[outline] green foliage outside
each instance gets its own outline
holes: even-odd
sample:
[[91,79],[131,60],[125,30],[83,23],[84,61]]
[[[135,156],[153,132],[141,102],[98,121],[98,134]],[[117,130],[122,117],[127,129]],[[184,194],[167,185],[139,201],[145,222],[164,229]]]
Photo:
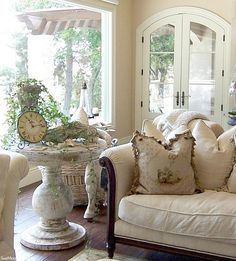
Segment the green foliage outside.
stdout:
[[49,8],[56,8],[71,7],[71,5],[64,3],[61,1],[55,2],[57,1],[43,0],[17,0],[15,4],[15,8],[17,12],[21,12],[31,10]]
[[[65,114],[68,115],[71,107],[75,107],[79,106],[80,88],[85,80],[86,81],[88,88],[90,107],[96,107],[101,108],[101,32],[91,28],[70,28],[54,34],[54,43],[57,50],[54,59],[55,68],[54,69],[54,76],[58,77],[60,86],[65,89],[64,102],[62,109]],[[18,0],[16,3],[16,10],[20,12],[31,10],[48,8],[62,8],[71,7],[70,5],[65,3],[46,0],[40,0],[36,1],[28,0]],[[17,69],[17,80],[20,76],[27,77],[28,72],[27,49],[27,34],[19,34],[16,39],[16,50],[18,50],[18,57],[19,59]]]
[[[67,97],[65,93],[64,113],[68,115],[70,107],[77,107],[79,103],[80,88],[86,80],[88,88],[90,107],[101,107],[101,33],[95,29],[79,28],[70,28],[56,34],[54,38],[55,46],[61,46],[56,53],[55,60],[54,59],[55,64],[54,75],[58,77],[60,85],[65,86],[66,90],[70,88],[69,84],[73,87]],[[72,68],[73,74],[71,76],[68,72],[68,68]],[[72,93],[75,98],[74,100],[71,99]]]
[[173,74],[173,70],[172,72],[174,61],[174,36],[173,27],[170,25],[166,25],[161,27],[157,30],[151,34],[150,43],[150,60],[149,75],[149,79],[150,83],[154,83],[156,90],[155,90],[158,95],[158,100],[155,101],[155,107],[156,105],[161,112],[164,106],[163,102],[165,97],[169,95],[169,87],[165,85],[169,83],[166,81],[170,79]]
[[152,37],[150,45],[151,46],[150,50],[152,55],[151,54],[150,74],[152,79],[160,79],[161,82],[164,82],[166,76],[169,68],[173,63],[174,61],[174,34],[170,34],[160,35],[156,34],[158,35]]

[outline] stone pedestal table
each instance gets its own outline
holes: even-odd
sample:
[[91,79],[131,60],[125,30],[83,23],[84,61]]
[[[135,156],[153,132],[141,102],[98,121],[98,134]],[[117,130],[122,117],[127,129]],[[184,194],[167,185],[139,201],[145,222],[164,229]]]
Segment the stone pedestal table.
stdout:
[[98,144],[82,145],[60,149],[56,148],[39,145],[31,145],[19,151],[21,153],[27,157],[31,166],[38,166],[42,174],[42,182],[33,193],[32,204],[34,210],[40,217],[38,224],[25,230],[21,236],[21,243],[27,247],[34,249],[45,250],[58,250],[70,248],[83,242],[86,238],[86,232],[85,228],[78,224],[66,221],[66,215],[73,209],[73,198],[71,190],[69,186],[63,183],[61,175],[61,167],[66,164],[72,164],[78,162],[86,161],[87,163],[85,178],[86,189],[88,193],[88,206],[84,216],[86,218],[93,218],[95,214],[96,193],[99,186],[99,179],[101,169],[98,164],[98,159],[100,154],[107,146],[103,143]]

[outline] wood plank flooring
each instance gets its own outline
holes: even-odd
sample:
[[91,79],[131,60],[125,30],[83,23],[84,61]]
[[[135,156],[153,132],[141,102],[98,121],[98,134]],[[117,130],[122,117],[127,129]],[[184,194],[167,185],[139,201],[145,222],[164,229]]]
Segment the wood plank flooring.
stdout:
[[[70,221],[80,224],[86,228],[87,232],[87,242],[83,244],[66,250],[56,251],[39,251],[30,249],[20,244],[20,234],[26,229],[38,222],[38,216],[33,212],[31,201],[33,192],[40,183],[36,183],[22,189],[19,194],[16,208],[15,225],[15,232],[14,239],[17,261],[65,261],[74,256],[84,248],[88,247],[105,250],[106,228],[106,207],[101,207],[99,215],[95,218],[94,222],[87,222],[83,217],[85,206],[80,206],[74,207],[71,213],[66,217]],[[168,254],[163,258],[158,257],[156,252],[138,248],[117,244],[116,252],[122,254],[129,255],[129,256],[145,258],[147,260],[159,260],[163,261],[172,260],[177,260],[176,257]],[[181,257],[181,261],[186,260],[185,257]]]

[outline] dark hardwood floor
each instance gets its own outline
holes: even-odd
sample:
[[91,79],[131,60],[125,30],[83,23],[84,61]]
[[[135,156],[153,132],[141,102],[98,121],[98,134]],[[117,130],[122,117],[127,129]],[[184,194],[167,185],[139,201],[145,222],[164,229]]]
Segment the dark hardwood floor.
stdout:
[[[66,250],[56,251],[39,251],[30,249],[20,244],[20,235],[24,230],[38,222],[38,216],[33,212],[31,201],[33,192],[40,183],[37,183],[21,189],[19,194],[16,208],[15,225],[15,248],[17,261],[40,261],[44,260],[51,261],[66,261],[80,252],[83,248],[88,247],[105,250],[106,226],[106,207],[101,207],[99,215],[95,218],[94,222],[87,222],[83,217],[85,206],[78,206],[73,208],[72,212],[68,214],[67,219],[72,222],[78,223],[85,227],[87,231],[87,241],[83,244]],[[135,257],[143,258],[146,260],[159,260],[163,261],[172,260],[189,260],[189,258],[173,256],[168,254],[164,255],[160,255],[156,252],[138,248],[117,244],[116,253],[123,254]]]

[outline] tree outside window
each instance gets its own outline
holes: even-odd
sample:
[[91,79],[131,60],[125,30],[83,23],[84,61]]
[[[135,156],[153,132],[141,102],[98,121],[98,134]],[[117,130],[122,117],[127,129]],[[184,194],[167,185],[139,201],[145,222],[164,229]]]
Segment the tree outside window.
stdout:
[[[79,18],[83,10],[87,20],[89,11],[73,7],[65,3],[45,0],[34,1],[32,0],[13,0],[8,3],[7,12],[11,12],[14,22],[18,26],[12,26],[12,30],[8,35],[4,35],[8,50],[15,58],[15,62],[10,65],[4,64],[0,69],[0,83],[2,91],[11,90],[11,85],[17,80],[28,78],[34,78],[43,82],[57,101],[61,111],[67,115],[71,116],[78,106],[80,97],[80,90],[85,81],[87,83],[89,102],[91,108],[95,107],[101,110],[101,29],[98,24],[101,23],[101,14],[92,12],[96,18],[97,25],[91,23],[86,25],[81,23],[82,19],[73,22],[69,21],[69,15],[77,12]],[[51,25],[45,25],[44,31],[36,33],[35,28],[38,17],[49,14],[52,10],[56,20],[51,22]],[[38,12],[35,21],[31,21],[31,30],[23,18],[27,19],[27,12]],[[64,27],[62,21],[57,19],[57,11],[60,18],[61,14],[65,16]],[[53,30],[49,33],[50,27],[53,23],[57,23]],[[1,106],[6,106],[3,102]],[[17,12],[17,20],[15,13]],[[93,21],[93,16],[90,21]]]

